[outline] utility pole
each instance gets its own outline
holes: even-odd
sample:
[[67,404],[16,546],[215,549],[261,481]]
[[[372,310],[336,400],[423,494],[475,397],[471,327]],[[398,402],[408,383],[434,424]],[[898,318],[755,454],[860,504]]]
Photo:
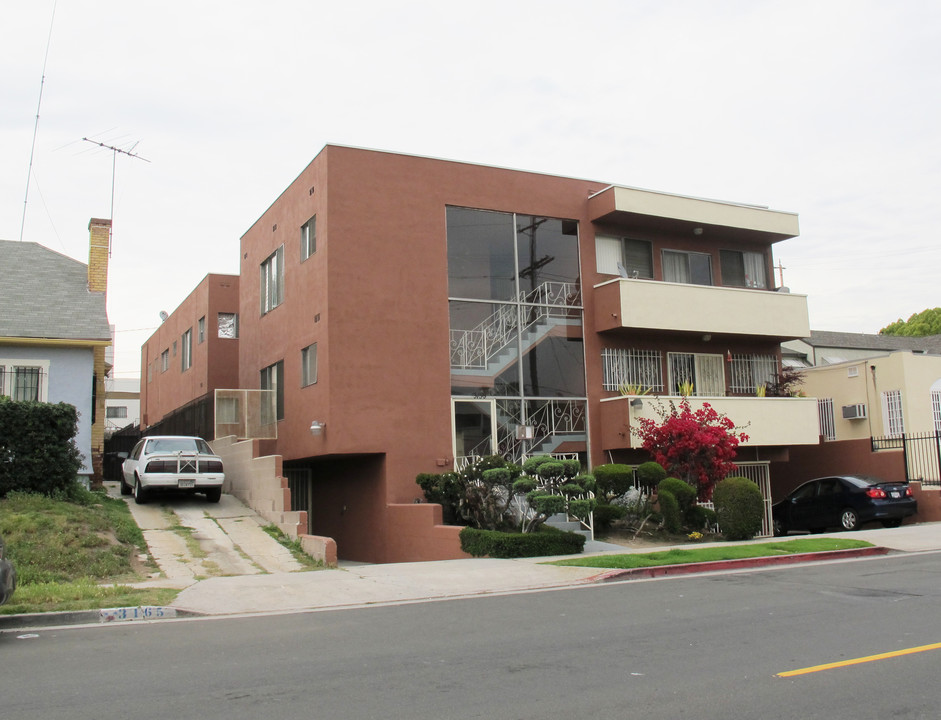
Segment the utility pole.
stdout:
[[779,273],[779,288],[784,286],[783,276],[783,272],[786,268],[782,264],[780,258],[778,264],[775,268]]

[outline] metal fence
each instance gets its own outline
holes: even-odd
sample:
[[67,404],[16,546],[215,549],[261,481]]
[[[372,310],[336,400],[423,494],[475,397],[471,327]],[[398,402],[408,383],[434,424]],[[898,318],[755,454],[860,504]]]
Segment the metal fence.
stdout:
[[919,481],[925,486],[941,486],[941,431],[936,431],[932,433],[923,433],[903,434],[893,437],[872,437],[872,451],[889,450],[902,450],[903,454],[907,480]]

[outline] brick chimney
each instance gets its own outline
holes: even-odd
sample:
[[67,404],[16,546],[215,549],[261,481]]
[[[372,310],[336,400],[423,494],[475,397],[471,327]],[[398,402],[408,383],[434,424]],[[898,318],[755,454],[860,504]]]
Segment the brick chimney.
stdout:
[[110,246],[111,225],[112,221],[108,219],[100,219],[92,218],[89,223],[90,239],[88,269],[88,287],[90,292],[107,292],[108,267]]
[[[92,437],[91,441],[92,451],[91,463],[92,467],[91,488],[97,489],[102,487],[103,473],[103,457],[105,406],[106,393],[104,380],[107,370],[105,355],[106,347],[96,346],[93,351],[94,365],[94,384]],[[112,220],[92,218],[89,223],[88,291],[95,293],[107,293],[107,286],[111,228]]]

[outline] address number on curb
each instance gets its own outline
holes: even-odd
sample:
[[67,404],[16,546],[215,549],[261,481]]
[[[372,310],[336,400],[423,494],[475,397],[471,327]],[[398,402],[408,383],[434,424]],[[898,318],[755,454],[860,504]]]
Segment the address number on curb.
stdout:
[[128,607],[105,609],[99,610],[99,620],[104,623],[109,622],[143,620],[148,620],[164,618],[173,618],[177,617],[176,608],[156,606],[140,606],[138,607]]

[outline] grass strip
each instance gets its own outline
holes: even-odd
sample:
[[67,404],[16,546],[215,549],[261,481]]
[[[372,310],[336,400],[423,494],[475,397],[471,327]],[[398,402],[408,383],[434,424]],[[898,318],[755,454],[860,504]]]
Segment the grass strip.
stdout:
[[108,607],[166,606],[175,598],[180,590],[172,588],[133,588],[121,585],[99,585],[89,578],[71,582],[60,582],[38,583],[19,586],[8,604],[0,606],[0,614],[6,615],[58,611],[95,610]]
[[664,551],[595,556],[572,558],[545,563],[562,566],[595,567],[609,569],[629,569],[763,557],[770,557],[786,555],[874,547],[870,542],[838,538],[820,538],[818,539],[800,539],[743,545],[687,548],[675,548]]
[[321,570],[326,568],[323,562],[314,559],[304,551],[300,541],[291,538],[278,528],[278,526],[272,523],[262,527],[263,530],[280,544],[289,550],[294,558],[307,570]]

